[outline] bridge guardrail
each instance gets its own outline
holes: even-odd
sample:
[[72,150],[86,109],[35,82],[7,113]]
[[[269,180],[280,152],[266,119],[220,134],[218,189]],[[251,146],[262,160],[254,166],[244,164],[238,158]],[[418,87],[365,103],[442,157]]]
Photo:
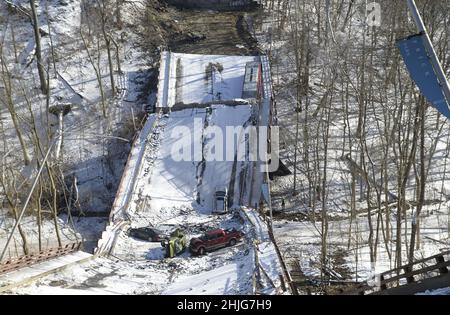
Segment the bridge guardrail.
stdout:
[[130,199],[133,192],[136,181],[136,178],[140,171],[147,141],[150,133],[158,122],[158,116],[154,116],[154,120],[148,118],[143,128],[135,137],[128,158],[123,175],[118,188],[111,212],[108,225],[102,235],[95,250],[95,255],[100,255],[109,254],[114,246],[118,236],[127,223],[126,215],[126,211],[129,205]]
[[56,248],[52,248],[40,251],[38,253],[26,255],[20,257],[14,258],[9,259],[0,263],[0,274],[3,274],[9,272],[38,263],[69,254],[80,250],[81,246],[81,242],[76,242],[74,243],[70,243]]

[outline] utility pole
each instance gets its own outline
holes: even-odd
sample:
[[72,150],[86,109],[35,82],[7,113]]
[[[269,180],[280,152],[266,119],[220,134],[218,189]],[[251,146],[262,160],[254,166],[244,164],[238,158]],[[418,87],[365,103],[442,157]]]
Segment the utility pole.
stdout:
[[412,16],[420,34],[423,34],[424,42],[425,49],[427,50],[428,56],[433,67],[436,75],[441,86],[445,97],[447,102],[447,106],[450,106],[450,86],[447,80],[445,73],[434,49],[432,43],[422,19],[418,9],[414,0],[407,0],[407,3]]

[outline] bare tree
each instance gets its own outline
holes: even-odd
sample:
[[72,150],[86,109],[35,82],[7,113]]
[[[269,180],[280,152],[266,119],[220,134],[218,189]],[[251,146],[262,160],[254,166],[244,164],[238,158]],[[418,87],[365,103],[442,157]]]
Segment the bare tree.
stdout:
[[24,162],[25,165],[29,165],[31,162],[27,149],[26,143],[22,134],[22,129],[19,123],[18,116],[16,111],[14,102],[13,97],[13,85],[11,76],[1,49],[0,48],[1,79],[3,84],[4,90],[4,96],[0,98],[0,102],[7,108],[9,113],[17,135],[22,150]]
[[32,22],[35,40],[36,48],[36,60],[37,66],[40,82],[40,88],[43,94],[49,93],[48,88],[48,84],[46,79],[45,68],[44,62],[42,56],[41,39],[39,26],[39,22],[36,10],[35,1],[33,0],[29,0],[32,14]]

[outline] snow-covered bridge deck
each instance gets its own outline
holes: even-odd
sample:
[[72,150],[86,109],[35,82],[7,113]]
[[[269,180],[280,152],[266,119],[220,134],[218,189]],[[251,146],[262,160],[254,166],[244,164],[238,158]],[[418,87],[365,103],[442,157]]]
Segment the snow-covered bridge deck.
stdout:
[[[126,210],[126,217],[131,227],[167,225],[183,226],[189,238],[200,234],[207,229],[233,227],[245,230],[250,235],[242,245],[215,253],[206,257],[192,257],[187,253],[170,260],[181,266],[166,293],[239,293],[244,294],[253,293],[253,279],[256,270],[253,237],[259,238],[260,233],[250,232],[255,228],[252,221],[238,215],[212,216],[215,187],[228,187],[231,204],[235,207],[241,206],[242,183],[247,182],[245,189],[258,192],[263,178],[263,173],[255,172],[251,177],[240,180],[245,168],[250,168],[250,162],[237,162],[238,146],[245,147],[248,141],[243,129],[229,137],[228,127],[234,128],[252,125],[268,125],[269,109],[266,94],[261,97],[266,100],[262,106],[256,99],[242,100],[245,76],[249,65],[261,61],[260,57],[177,54],[167,52],[162,54],[160,72],[157,107],[168,114],[157,113],[156,123],[148,135],[143,159]],[[128,260],[162,262],[163,252],[158,244],[151,244],[130,238],[122,232],[118,237],[111,252],[116,257]],[[259,265],[272,279],[265,282],[267,286],[276,286],[272,292],[276,292],[280,285],[281,266],[276,253],[268,255],[262,250]],[[171,111],[172,106],[184,104],[183,109]],[[230,101],[238,101],[239,105],[230,105]],[[223,136],[222,141],[215,141],[218,136]],[[209,104],[206,108],[200,104]],[[271,240],[258,240],[264,242]]]
[[161,57],[158,95],[156,107],[164,109],[170,108],[177,104],[201,104],[216,101],[228,101],[242,98],[245,72],[247,64],[252,62],[259,61],[259,57],[251,56],[198,55],[194,54],[184,54],[169,52],[163,52]]

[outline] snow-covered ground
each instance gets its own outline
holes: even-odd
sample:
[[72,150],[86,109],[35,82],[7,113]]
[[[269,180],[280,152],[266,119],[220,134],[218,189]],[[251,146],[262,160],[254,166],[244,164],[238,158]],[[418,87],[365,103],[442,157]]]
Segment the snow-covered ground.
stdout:
[[[377,253],[374,266],[370,260],[370,250],[366,242],[369,235],[369,229],[366,216],[360,214],[352,224],[358,232],[353,234],[352,239],[357,245],[348,247],[349,231],[349,220],[336,220],[330,221],[330,226],[328,242],[330,252],[335,253],[339,248],[348,251],[344,261],[349,273],[345,276],[353,280],[364,281],[375,275],[394,268],[393,260],[389,256],[395,254],[395,242],[390,242],[387,248],[382,240],[376,249]],[[281,220],[274,222],[274,235],[281,250],[287,259],[294,259],[299,261],[303,272],[310,277],[320,277],[320,222],[294,221]],[[425,258],[436,254],[446,248],[445,243],[449,239],[447,222],[449,214],[440,212],[437,206],[426,206],[422,219],[422,224],[420,248],[417,252],[417,257]],[[438,212],[432,216],[425,214],[432,211]],[[401,234],[410,233],[410,230],[406,230]]]
[[[266,8],[260,25],[254,25],[260,48],[270,51],[272,71],[280,132],[281,158],[294,173],[294,157],[297,149],[297,194],[293,194],[294,175],[276,178],[271,182],[273,207],[275,211],[285,210],[285,215],[275,216],[274,231],[276,239],[285,258],[299,261],[302,270],[310,279],[320,277],[321,233],[320,212],[322,208],[322,198],[326,198],[325,206],[329,221],[329,236],[327,242],[330,256],[337,254],[345,257],[345,265],[333,266],[330,258],[330,268],[348,269],[346,279],[365,280],[374,272],[379,273],[395,266],[395,236],[396,208],[393,204],[388,220],[382,213],[383,221],[391,227],[390,240],[385,247],[382,232],[378,236],[376,262],[372,265],[370,261],[369,234],[366,193],[367,186],[361,178],[356,175],[355,202],[356,211],[367,214],[350,222],[352,169],[343,157],[348,154],[360,165],[360,142],[355,133],[358,120],[358,91],[362,74],[359,68],[364,56],[361,52],[364,35],[364,16],[347,1],[341,2],[342,7],[332,3],[330,12],[335,39],[328,43],[319,37],[326,30],[325,21],[319,31],[315,1],[280,1],[272,7]],[[383,180],[387,178],[387,190],[393,194],[398,194],[398,175],[399,163],[392,147],[401,145],[395,141],[387,144],[383,133],[403,137],[403,131],[394,129],[393,125],[396,99],[393,84],[384,86],[395,57],[388,54],[386,34],[399,31],[395,29],[383,29],[390,26],[385,22],[380,28],[366,29],[367,34],[373,31],[377,34],[373,66],[376,70],[373,86],[375,93],[384,94],[370,105],[365,118],[366,130],[364,135],[370,160],[365,161],[367,171],[377,184],[383,186]],[[416,258],[425,257],[450,248],[448,191],[450,186],[448,173],[449,153],[449,123],[430,106],[426,111],[425,146],[427,180],[425,188],[425,205],[419,222],[421,227],[420,248],[416,253]],[[417,192],[417,178],[419,163],[418,157],[410,172],[406,189],[406,200],[411,204],[402,223],[403,263],[407,261],[406,247],[409,241]],[[308,98],[301,96],[302,113],[296,116],[298,73],[303,81],[308,74]],[[312,197],[317,191],[317,187],[309,187],[312,178],[320,174],[318,185],[326,172],[325,196]],[[330,131],[325,161],[324,130],[327,109],[330,111]],[[301,47],[295,47],[294,31],[298,31],[298,45],[307,45],[307,56],[297,55]],[[310,58],[308,69],[296,67],[296,56],[300,58]],[[328,87],[333,80],[332,70],[335,66],[337,83],[330,94]],[[387,156],[387,175],[380,174],[385,152]],[[408,75],[401,66],[401,83],[410,82]],[[410,124],[405,118],[412,110],[404,107],[402,125]],[[348,5],[351,13],[346,27],[342,24]],[[295,142],[297,118],[299,122],[299,140]],[[377,220],[377,211],[373,210],[372,221],[375,227]],[[382,7],[385,13],[393,2],[385,2]],[[370,205],[376,205],[375,197],[371,196]],[[370,43],[371,35],[367,35],[366,46]],[[306,131],[309,139],[305,139]]]
[[[49,58],[50,84],[51,91],[48,104],[37,88],[39,84],[34,56],[35,44],[31,25],[27,17],[8,10],[5,2],[0,1],[0,19],[4,27],[0,27],[0,37],[2,41],[2,57],[6,62],[13,79],[13,97],[17,113],[23,123],[21,127],[26,139],[28,152],[33,161],[40,157],[32,146],[31,111],[44,151],[48,144],[46,106],[69,105],[71,110],[64,118],[64,126],[61,159],[67,188],[70,189],[75,176],[77,181],[77,200],[72,205],[72,212],[96,212],[104,214],[110,210],[130,147],[129,141],[140,126],[139,118],[144,104],[154,103],[155,95],[149,96],[150,91],[143,90],[152,73],[148,66],[151,56],[138,48],[136,32],[129,30],[141,17],[135,13],[144,8],[144,3],[128,2],[123,4],[122,11],[126,23],[122,31],[112,28],[108,30],[119,46],[120,73],[114,52],[114,77],[117,94],[112,96],[106,48],[99,38],[98,52],[96,40],[85,34],[88,44],[87,49],[80,37],[80,31],[87,32],[87,27],[86,10],[91,4],[87,1],[75,0],[63,1],[43,1],[36,1],[42,34],[43,55]],[[1,149],[4,165],[13,169],[20,180],[33,178],[35,162],[29,167],[24,167],[19,142],[8,112],[2,107],[0,111],[5,140]],[[80,217],[76,225],[83,237],[93,242],[104,225],[104,220]],[[100,89],[93,65],[89,60],[88,49],[100,74],[105,94],[106,119],[102,114],[102,105]],[[29,243],[34,251],[36,242],[36,225],[23,223],[23,227],[30,236]],[[55,137],[58,127],[56,115],[49,114],[50,136]],[[0,233],[5,234],[11,226],[9,218],[0,221]],[[15,4],[29,10],[29,0],[13,0]],[[55,233],[47,231],[48,246],[55,244]],[[51,229],[52,224],[46,221],[44,230]],[[17,255],[21,255],[20,246],[16,245]],[[29,191],[18,185],[18,191]],[[61,220],[61,230],[70,227],[63,225]],[[34,218],[24,218],[26,223]],[[22,242],[17,234],[17,243]],[[90,242],[87,247],[94,247]]]
[[104,258],[96,258],[95,260],[71,267],[61,272],[46,277],[28,286],[14,290],[14,294],[41,294],[45,295],[49,294],[70,295],[121,294],[157,294],[161,288],[166,285],[168,276],[170,275],[170,269],[165,269],[159,270],[159,273],[153,272],[149,275],[148,263],[144,262],[126,262]]
[[[38,230],[36,229],[37,223],[35,217],[26,216],[22,221],[21,227],[27,239],[27,244],[30,249],[39,249],[39,239]],[[61,241],[63,244],[79,242],[83,239],[83,235],[73,229],[72,222],[68,222],[66,218],[58,218],[58,224]],[[55,231],[54,222],[45,220],[41,227],[41,247],[42,249],[58,247],[58,241],[55,235]],[[13,236],[5,258],[23,256],[22,239],[18,230]],[[15,220],[4,213],[1,217],[0,222],[1,226],[6,227],[9,231],[15,223]],[[0,248],[3,249],[9,236],[5,229],[0,229]],[[95,233],[95,229],[90,229],[91,233]],[[78,221],[75,217],[73,221]]]

